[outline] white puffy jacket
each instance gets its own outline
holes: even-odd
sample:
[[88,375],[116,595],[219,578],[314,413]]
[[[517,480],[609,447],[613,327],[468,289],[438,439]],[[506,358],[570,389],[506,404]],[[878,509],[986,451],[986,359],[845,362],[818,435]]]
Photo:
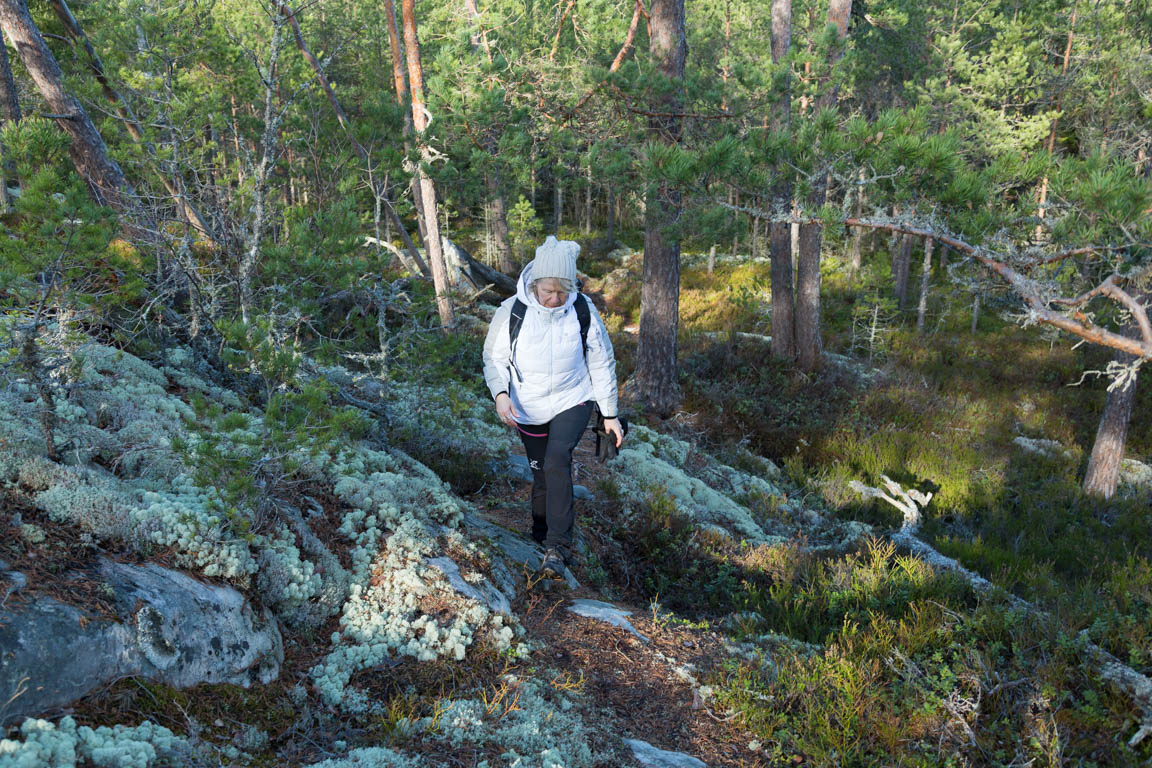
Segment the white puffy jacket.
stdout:
[[562,306],[552,309],[542,306],[529,289],[532,263],[523,270],[518,283],[517,296],[526,306],[525,316],[513,350],[509,343],[509,324],[514,297],[505,300],[497,310],[490,324],[483,350],[484,376],[493,399],[502,392],[509,393],[519,423],[537,425],[549,422],[560,413],[587,400],[596,400],[603,415],[614,418],[617,414],[617,395],[616,364],[610,339],[599,313],[589,299],[590,323],[587,338],[587,363],[583,351],[578,317],[573,306],[577,293],[570,294]]

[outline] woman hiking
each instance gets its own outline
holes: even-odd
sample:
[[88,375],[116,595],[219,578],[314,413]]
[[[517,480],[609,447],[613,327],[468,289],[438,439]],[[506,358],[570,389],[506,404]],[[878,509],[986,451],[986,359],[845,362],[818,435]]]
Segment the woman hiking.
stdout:
[[501,421],[517,428],[532,470],[532,537],[546,548],[539,570],[551,577],[561,577],[571,558],[575,514],[571,468],[573,451],[589,421],[595,400],[604,418],[604,427],[620,446],[624,433],[617,415],[617,383],[613,350],[605,325],[591,302],[577,291],[576,259],[581,247],[574,241],[561,241],[549,235],[519,277],[516,296],[503,302],[491,320],[483,350],[484,375]]

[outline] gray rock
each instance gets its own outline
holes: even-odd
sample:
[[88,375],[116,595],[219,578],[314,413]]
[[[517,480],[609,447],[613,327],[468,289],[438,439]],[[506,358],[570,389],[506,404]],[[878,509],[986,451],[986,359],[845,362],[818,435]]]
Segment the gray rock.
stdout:
[[635,759],[647,768],[707,768],[706,764],[698,759],[683,753],[661,750],[644,741],[633,739],[624,739],[624,743],[629,746]]
[[179,688],[206,682],[249,685],[253,682],[269,683],[278,676],[283,657],[282,637],[268,609],[254,610],[237,590],[227,586],[204,584],[184,574],[151,564],[137,566],[104,559],[98,563],[99,576],[108,584],[120,621],[109,621],[43,595],[27,603],[0,608],[0,701],[9,702],[0,714],[4,725],[66,704],[122,676],[141,676]]
[[[517,534],[493,523],[473,513],[465,513],[464,523],[471,536],[487,540],[495,550],[494,554],[501,555],[507,562],[506,571],[514,574],[522,572],[525,568],[533,572],[539,568],[543,554],[539,546]],[[570,570],[565,569],[565,581],[571,589],[579,588],[580,584]],[[497,567],[494,563],[493,572],[498,576]],[[502,591],[510,598],[514,598],[515,594],[509,595],[507,591]]]
[[511,478],[522,482],[529,483],[533,482],[533,474],[527,457],[518,455],[511,455],[507,458],[504,472]]
[[580,485],[573,485],[573,494],[575,499],[582,500],[594,500],[595,496],[587,487]]
[[485,578],[477,585],[473,585],[464,580],[456,563],[448,557],[429,558],[426,562],[442,571],[445,575],[452,587],[466,597],[484,604],[497,613],[511,614],[511,607],[509,599]]
[[636,630],[626,617],[631,615],[630,611],[623,610],[609,603],[588,599],[576,599],[567,607],[569,611],[578,615],[602,621],[625,629],[645,643],[650,642],[647,638]]

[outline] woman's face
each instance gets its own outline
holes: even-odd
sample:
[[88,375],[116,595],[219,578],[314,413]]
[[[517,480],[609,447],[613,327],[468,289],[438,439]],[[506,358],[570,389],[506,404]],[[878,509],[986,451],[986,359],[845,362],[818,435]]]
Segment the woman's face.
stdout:
[[554,278],[545,278],[538,281],[535,285],[535,295],[539,303],[546,308],[558,308],[564,304],[568,295],[559,280]]

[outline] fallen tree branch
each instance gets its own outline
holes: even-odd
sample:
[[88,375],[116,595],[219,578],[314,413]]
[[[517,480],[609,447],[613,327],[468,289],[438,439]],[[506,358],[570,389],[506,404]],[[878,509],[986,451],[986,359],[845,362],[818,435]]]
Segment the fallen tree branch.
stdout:
[[[850,217],[842,220],[845,227],[859,227],[896,232],[933,239],[971,257],[1006,281],[1012,289],[1028,306],[1031,320],[1053,326],[1091,342],[1125,352],[1141,359],[1152,359],[1152,325],[1145,307],[1134,300],[1116,284],[1123,276],[1114,274],[1092,293],[1112,299],[1130,311],[1136,324],[1141,329],[1142,341],[1095,325],[1085,315],[1070,316],[1050,308],[1048,304],[1061,299],[1044,299],[1036,282],[1025,276],[983,247],[972,245],[950,234],[919,226],[915,226],[898,221]],[[799,217],[788,215],[774,215],[756,208],[741,211],[758,218],[774,221],[808,223],[819,220],[812,217]]]
[[[964,567],[957,560],[947,557],[917,537],[919,522],[919,509],[915,510],[916,521],[911,523],[905,506],[879,489],[868,487],[854,480],[849,486],[866,496],[885,499],[905,512],[905,524],[889,537],[892,542],[915,555],[933,568],[949,571],[961,576],[978,594],[1004,594],[1011,604],[1036,618],[1050,623],[1053,619],[1047,612],[999,587],[979,574]],[[1126,692],[1140,711],[1142,719],[1136,732],[1128,741],[1128,746],[1134,748],[1152,734],[1152,680],[1124,663],[1092,641],[1087,628],[1076,635],[1083,644],[1083,657],[1091,663],[1101,678]],[[911,500],[913,491],[904,492],[899,485],[883,476],[889,491],[895,491]]]

